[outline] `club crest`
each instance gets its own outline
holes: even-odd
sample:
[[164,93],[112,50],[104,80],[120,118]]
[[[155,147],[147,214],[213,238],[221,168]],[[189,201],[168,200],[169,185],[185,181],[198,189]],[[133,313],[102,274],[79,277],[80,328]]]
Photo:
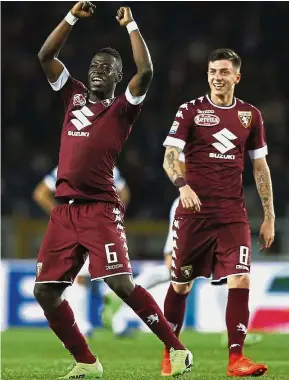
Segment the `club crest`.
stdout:
[[188,266],[181,267],[181,271],[182,275],[186,278],[190,278],[192,274],[192,265],[188,265]]
[[249,128],[251,124],[252,120],[252,112],[250,111],[238,111],[238,116],[241,123],[245,128]]
[[115,98],[109,98],[111,99],[106,99],[101,101],[102,104],[106,107],[108,107],[114,102]]

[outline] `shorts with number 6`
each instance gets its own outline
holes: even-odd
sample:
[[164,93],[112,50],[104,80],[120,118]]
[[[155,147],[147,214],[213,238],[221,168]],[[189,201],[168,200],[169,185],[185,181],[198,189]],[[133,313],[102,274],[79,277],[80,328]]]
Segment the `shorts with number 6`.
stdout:
[[200,219],[188,217],[182,217],[176,216],[173,225],[173,247],[171,276],[172,282],[181,283],[187,283],[198,277],[212,277],[212,284],[220,284],[226,282],[228,276],[236,274],[244,274],[250,272],[251,258],[251,236],[249,224],[245,222],[223,223],[217,222],[213,219]]
[[37,269],[36,282],[72,283],[89,255],[89,270],[92,280],[100,279],[116,275],[132,273],[128,252],[125,231],[123,221],[123,211],[121,206],[116,204],[105,202],[94,202],[96,203],[78,204],[65,204],[57,206],[51,213],[49,224],[40,249],[37,262]]

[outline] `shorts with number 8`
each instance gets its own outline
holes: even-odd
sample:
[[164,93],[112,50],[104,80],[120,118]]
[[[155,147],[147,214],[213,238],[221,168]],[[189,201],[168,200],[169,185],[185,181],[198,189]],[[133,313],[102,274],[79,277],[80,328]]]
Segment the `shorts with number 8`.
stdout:
[[172,282],[181,283],[187,283],[198,277],[212,277],[212,283],[218,284],[226,282],[228,276],[236,274],[245,274],[250,272],[251,258],[251,236],[249,224],[246,222],[218,222],[214,219],[191,218],[190,216],[183,217],[176,216],[174,221],[173,228],[173,243],[172,266],[171,274]]
[[122,206],[107,202],[94,202],[96,203],[78,204],[66,204],[58,206],[52,211],[48,227],[39,252],[37,263],[37,275],[36,282],[72,283],[87,257],[89,254],[89,270],[92,280],[102,279],[111,276],[122,274],[129,274],[132,272],[128,252],[125,231],[123,221],[123,213]]

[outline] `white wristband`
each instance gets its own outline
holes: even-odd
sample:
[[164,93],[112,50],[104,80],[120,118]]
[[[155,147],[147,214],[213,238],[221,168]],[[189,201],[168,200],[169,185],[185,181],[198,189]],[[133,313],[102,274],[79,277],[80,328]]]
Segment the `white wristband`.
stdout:
[[66,15],[64,19],[65,19],[66,22],[73,26],[79,19],[80,18],[75,17],[71,12],[70,10],[67,15]]
[[135,21],[133,21],[128,24],[126,26],[128,32],[130,35],[133,31],[138,30],[138,27]]

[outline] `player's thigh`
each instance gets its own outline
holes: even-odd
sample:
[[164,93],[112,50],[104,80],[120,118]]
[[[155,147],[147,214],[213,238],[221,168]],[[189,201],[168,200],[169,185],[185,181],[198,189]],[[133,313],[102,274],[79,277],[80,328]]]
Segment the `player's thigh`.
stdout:
[[68,205],[62,205],[57,207],[52,211],[46,232],[39,251],[37,262],[37,266],[36,283],[43,283],[47,282],[56,283],[64,283],[71,284],[79,270],[83,264],[85,250],[78,243],[77,236],[70,220]]
[[105,278],[112,276],[123,274],[131,274],[132,271],[129,257],[126,237],[123,219],[123,210],[112,203],[99,202],[94,204],[85,205],[82,210],[80,222],[81,222],[81,232],[79,235],[81,243],[89,252],[89,270],[92,280]]
[[198,277],[210,277],[213,263],[213,254],[216,241],[216,234],[214,229],[212,229],[209,221],[205,219],[194,219],[190,217],[176,217],[173,226],[173,246],[171,272],[171,281],[174,283],[184,284],[189,283],[194,279]]
[[250,270],[252,253],[251,244],[251,234],[249,224],[243,222],[241,223],[233,223],[221,225],[218,230],[218,236],[217,245],[215,253],[215,264],[213,270],[213,282],[226,282],[226,277],[234,275],[249,274]]

